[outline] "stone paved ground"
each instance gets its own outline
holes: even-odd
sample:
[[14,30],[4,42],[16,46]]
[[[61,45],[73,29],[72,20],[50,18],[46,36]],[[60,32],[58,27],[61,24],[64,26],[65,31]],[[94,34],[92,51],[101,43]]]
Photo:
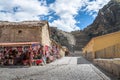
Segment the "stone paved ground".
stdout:
[[29,67],[19,67],[21,66],[13,68],[12,67],[10,68],[6,67],[8,68],[0,68],[0,80],[112,80],[108,78],[110,77],[108,77],[93,65],[82,57],[81,56],[79,57],[64,57],[50,64],[43,66],[34,66],[27,68]]

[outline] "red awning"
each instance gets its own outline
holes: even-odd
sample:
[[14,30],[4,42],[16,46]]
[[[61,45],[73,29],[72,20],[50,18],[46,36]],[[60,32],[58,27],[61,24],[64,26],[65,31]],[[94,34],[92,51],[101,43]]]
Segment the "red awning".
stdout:
[[29,45],[27,46],[34,44],[41,44],[38,42],[17,42],[15,43],[0,43],[0,46],[22,46]]

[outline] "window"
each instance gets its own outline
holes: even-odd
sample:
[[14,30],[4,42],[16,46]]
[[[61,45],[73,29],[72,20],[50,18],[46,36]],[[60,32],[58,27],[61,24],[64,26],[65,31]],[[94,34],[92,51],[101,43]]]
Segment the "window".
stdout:
[[18,34],[22,33],[22,30],[18,30]]

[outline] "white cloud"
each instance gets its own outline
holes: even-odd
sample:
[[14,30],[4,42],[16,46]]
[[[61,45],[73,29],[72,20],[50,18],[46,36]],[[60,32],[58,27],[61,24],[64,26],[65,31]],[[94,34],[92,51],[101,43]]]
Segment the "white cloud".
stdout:
[[[0,20],[17,21],[15,20],[19,21],[28,20],[39,20],[38,14],[39,15],[47,15],[49,10],[48,11],[48,7],[46,7],[46,2],[44,1],[40,1],[40,2],[37,0],[0,0],[0,11],[6,11],[6,13],[4,12],[0,12],[0,18],[1,16]],[[14,12],[13,10],[15,7],[19,7],[18,8],[17,12]]]
[[91,15],[94,17],[96,17],[99,10],[100,9],[110,1],[111,0],[95,0],[91,2],[89,1],[86,2],[86,8],[83,10],[86,11]]
[[94,17],[94,18],[96,17],[99,10],[100,9],[111,0],[96,0],[92,1],[86,0],[56,0],[56,2],[52,4],[51,4],[50,8],[57,13],[55,14],[57,15],[61,18],[57,20],[56,20],[51,23],[52,26],[56,26],[60,29],[68,31],[72,31],[75,30],[80,29],[77,25],[76,27],[76,23],[79,22],[75,20],[74,16],[77,15],[79,10],[83,7],[85,7],[84,11],[87,11],[89,14],[90,15]]
[[86,4],[84,3],[88,0],[56,0],[56,2],[50,5],[50,8],[57,13],[55,14],[57,15],[61,18],[60,19],[56,20],[51,23],[51,25],[56,26],[58,26],[58,28],[63,30],[70,31],[81,29],[77,26],[76,25],[77,21],[75,20],[74,16],[78,14],[78,12],[82,7],[82,6]]
[[[15,21],[32,20],[38,20],[40,19],[39,15],[46,17],[43,15],[49,15],[49,11],[51,11],[51,10],[55,12],[55,15],[59,16],[60,18],[59,17],[56,21],[55,19],[52,23],[49,24],[52,26],[58,27],[58,28],[63,30],[66,31],[71,31],[81,29],[75,24],[79,22],[81,22],[76,20],[75,21],[75,16],[78,15],[78,11],[84,6],[85,7],[84,11],[86,11],[91,15],[94,17],[96,16],[98,11],[106,4],[107,4],[109,0],[95,0],[91,2],[88,0],[57,0],[48,7],[46,3],[46,0],[39,0],[41,1],[37,0],[0,0],[0,20],[9,21]],[[48,18],[48,20],[54,19],[56,18],[52,18],[55,16],[50,15]],[[15,9],[16,12],[15,13],[13,9]]]

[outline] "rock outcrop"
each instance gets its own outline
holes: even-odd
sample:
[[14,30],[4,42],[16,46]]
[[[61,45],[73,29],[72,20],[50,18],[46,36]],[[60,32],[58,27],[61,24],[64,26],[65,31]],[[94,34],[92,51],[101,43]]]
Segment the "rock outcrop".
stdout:
[[[120,30],[120,0],[111,0],[110,2],[101,9],[99,10],[98,15],[92,24],[86,27],[84,30],[76,31],[71,32],[71,34],[66,32],[62,31],[56,29],[55,31],[53,28],[52,32],[56,31],[55,32],[53,36],[53,33],[52,36],[57,37],[55,40],[63,45],[68,47],[71,46],[69,40],[71,39],[73,40],[72,38],[68,38],[68,35],[65,36],[65,34],[69,34],[70,36],[72,35],[73,37],[73,34],[76,40],[73,41],[76,41],[75,45],[74,43],[75,47],[74,45],[75,50],[82,50],[83,47],[88,43],[90,39],[94,37],[99,36],[110,33],[115,32]],[[71,49],[70,47],[69,49]]]
[[74,49],[75,43],[76,42],[74,37],[71,33],[60,30],[55,27],[50,27],[51,37],[51,38],[63,46],[65,46],[71,51],[75,50]]
[[98,15],[92,24],[85,29],[84,28],[84,32],[86,32],[91,38],[94,37],[102,35],[113,32],[118,31],[120,30],[120,0],[112,0],[100,10],[99,11]]
[[89,37],[84,31],[78,30],[79,31],[74,31],[70,33],[73,34],[76,40],[75,48],[74,49],[78,51],[81,50],[82,50],[83,47],[87,44],[90,39]]
[[76,44],[77,43],[75,47],[76,50],[80,50],[88,43],[90,39],[94,37],[99,36],[110,33],[115,32],[120,30],[120,0],[112,0],[100,10],[99,11],[98,15],[92,24],[85,28],[84,30],[80,31],[74,31],[71,33],[75,36],[76,40]]

